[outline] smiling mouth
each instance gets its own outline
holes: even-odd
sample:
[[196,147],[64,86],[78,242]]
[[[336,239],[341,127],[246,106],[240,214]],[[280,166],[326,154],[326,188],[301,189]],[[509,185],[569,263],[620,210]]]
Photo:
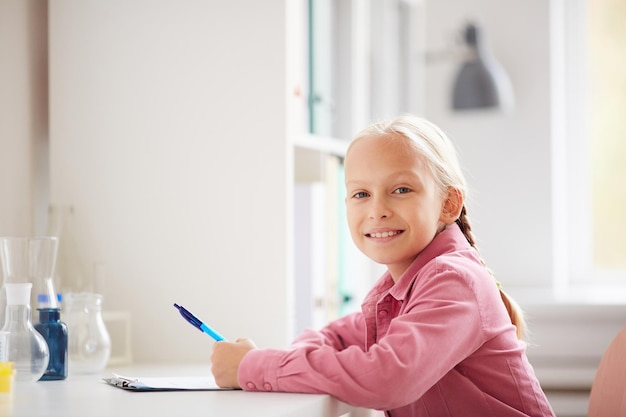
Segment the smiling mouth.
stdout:
[[390,231],[371,233],[367,233],[366,236],[372,238],[379,239],[391,237],[401,234],[404,231],[400,230],[395,230],[397,231]]

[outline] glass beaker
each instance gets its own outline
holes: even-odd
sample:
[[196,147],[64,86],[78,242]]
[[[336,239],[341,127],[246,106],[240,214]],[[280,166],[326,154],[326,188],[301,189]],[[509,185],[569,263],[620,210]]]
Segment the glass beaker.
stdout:
[[57,295],[54,291],[53,276],[56,263],[58,247],[58,239],[53,236],[45,236],[41,237],[0,237],[0,261],[4,277],[4,283],[33,283],[33,289],[29,305],[36,305],[37,299],[42,299],[44,295],[48,300],[48,307],[53,308],[58,307],[57,300]]
[[56,289],[63,295],[70,292],[92,292],[97,293],[99,292],[88,278],[84,257],[77,239],[75,221],[75,211],[73,206],[61,205],[51,205],[48,210],[49,222],[48,234],[59,237],[59,243],[56,272],[55,270]]
[[64,300],[65,306],[65,322],[68,328],[68,346],[69,368],[72,373],[95,373],[101,371],[105,368],[111,353],[111,341],[102,316],[102,294],[82,292],[80,293],[67,293]]

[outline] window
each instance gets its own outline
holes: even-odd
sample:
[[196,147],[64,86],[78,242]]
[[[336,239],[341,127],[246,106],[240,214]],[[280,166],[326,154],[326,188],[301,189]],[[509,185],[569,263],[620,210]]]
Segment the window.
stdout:
[[626,29],[620,20],[626,12],[626,3],[616,0],[554,1],[554,50],[564,52],[554,60],[555,110],[560,121],[556,124],[554,153],[555,159],[555,218],[559,219],[555,235],[560,237],[555,252],[559,258],[557,269],[557,288],[566,288],[569,284],[598,285],[626,284],[626,148],[626,74]]
[[589,131],[592,183],[592,216],[593,264],[595,269],[610,274],[626,271],[626,117],[626,27],[623,23],[623,18],[626,14],[626,2],[615,0],[587,0],[588,13],[586,30],[589,37],[590,117],[590,131]]

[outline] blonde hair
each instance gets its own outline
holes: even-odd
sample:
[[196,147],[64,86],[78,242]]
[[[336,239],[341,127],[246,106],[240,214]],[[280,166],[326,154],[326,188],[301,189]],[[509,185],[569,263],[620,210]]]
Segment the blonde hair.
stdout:
[[[352,143],[361,138],[375,136],[395,137],[399,136],[409,139],[411,144],[424,158],[426,163],[442,194],[447,192],[450,187],[456,189],[463,195],[464,199],[467,194],[467,185],[458,160],[456,149],[451,141],[439,127],[425,119],[412,115],[406,114],[391,120],[376,122],[357,134]],[[526,325],[523,314],[516,302],[503,291],[499,283],[495,281],[512,324],[516,327],[516,332],[518,339],[523,339],[526,331]],[[478,252],[467,213],[466,205],[464,205],[456,222],[460,229],[471,246]],[[481,258],[483,264],[492,275],[492,273]]]

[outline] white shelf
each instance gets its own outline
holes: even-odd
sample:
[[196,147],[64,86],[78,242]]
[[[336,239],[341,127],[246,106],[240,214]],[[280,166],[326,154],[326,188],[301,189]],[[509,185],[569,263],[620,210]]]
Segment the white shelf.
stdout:
[[344,157],[349,144],[348,140],[334,138],[311,134],[303,134],[295,137],[294,140],[294,146],[305,149],[318,151],[323,154],[327,154]]

